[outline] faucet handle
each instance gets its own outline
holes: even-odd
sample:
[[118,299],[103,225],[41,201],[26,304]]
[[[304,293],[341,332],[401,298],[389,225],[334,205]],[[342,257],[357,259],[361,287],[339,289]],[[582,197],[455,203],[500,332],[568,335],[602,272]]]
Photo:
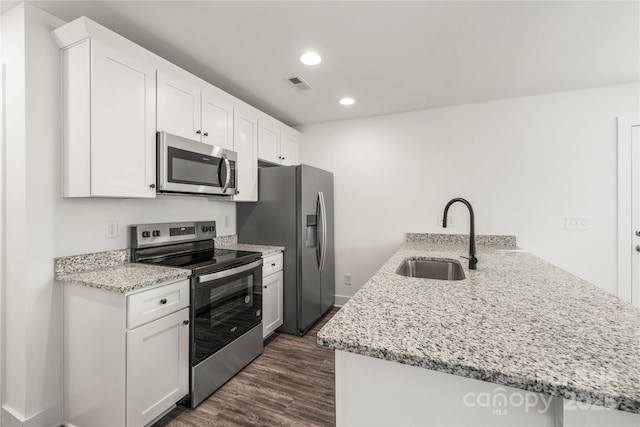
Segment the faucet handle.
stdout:
[[460,257],[469,260],[469,269],[472,270],[478,269],[477,268],[478,259],[474,256],[472,257],[462,256]]

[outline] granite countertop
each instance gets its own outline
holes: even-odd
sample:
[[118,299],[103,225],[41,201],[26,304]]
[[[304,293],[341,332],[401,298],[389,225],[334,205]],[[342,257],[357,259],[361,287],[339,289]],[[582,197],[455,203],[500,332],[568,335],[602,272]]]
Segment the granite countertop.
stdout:
[[[478,268],[474,271],[467,270],[467,261],[459,257],[468,254],[468,245],[459,238],[445,235],[410,235],[409,240],[356,294],[318,333],[318,343],[326,347],[579,401],[640,414],[640,311],[603,290],[514,246],[515,240],[507,242],[489,238],[477,246]],[[451,281],[410,278],[395,274],[396,267],[407,257],[430,257],[460,260],[466,276],[465,280]]]
[[160,283],[187,278],[191,274],[191,270],[134,263],[129,262],[130,250],[117,250],[112,251],[57,258],[54,261],[55,280],[64,283],[72,283],[101,289],[116,292],[123,293],[155,285]]
[[[165,282],[187,278],[191,274],[191,270],[130,262],[131,250],[127,249],[118,250],[55,258],[54,267],[55,280],[64,283],[72,283],[106,290],[115,292],[124,293]],[[242,244],[237,243],[237,235],[215,237],[214,242],[215,248],[260,252],[265,256],[284,251],[285,247]]]
[[237,235],[231,235],[214,238],[214,241],[216,248],[233,250],[237,250],[257,252],[261,252],[265,256],[274,254],[285,251],[285,247],[279,246],[273,246],[238,243],[237,240]]

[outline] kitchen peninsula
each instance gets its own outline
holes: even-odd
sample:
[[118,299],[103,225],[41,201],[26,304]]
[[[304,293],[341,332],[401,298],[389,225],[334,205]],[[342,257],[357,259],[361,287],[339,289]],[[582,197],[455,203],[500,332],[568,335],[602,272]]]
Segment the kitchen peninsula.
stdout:
[[616,297],[516,247],[512,236],[478,236],[478,270],[469,271],[463,259],[465,279],[456,281],[413,278],[396,274],[396,269],[406,258],[419,257],[459,260],[469,249],[465,235],[409,234],[407,242],[319,332],[317,343],[336,350],[336,420],[338,425],[510,425],[529,426],[622,425],[637,426],[640,422],[640,312]]

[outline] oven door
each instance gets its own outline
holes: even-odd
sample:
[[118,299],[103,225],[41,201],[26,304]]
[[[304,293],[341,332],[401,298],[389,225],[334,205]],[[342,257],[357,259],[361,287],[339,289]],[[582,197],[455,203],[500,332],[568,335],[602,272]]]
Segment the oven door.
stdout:
[[163,132],[158,132],[157,148],[158,162],[157,166],[158,174],[158,192],[178,192],[182,193],[236,195],[235,186],[236,153],[222,148],[190,140]]
[[260,323],[262,319],[262,259],[248,264],[215,273],[197,277],[192,294],[192,319],[193,329],[192,366],[197,365]]

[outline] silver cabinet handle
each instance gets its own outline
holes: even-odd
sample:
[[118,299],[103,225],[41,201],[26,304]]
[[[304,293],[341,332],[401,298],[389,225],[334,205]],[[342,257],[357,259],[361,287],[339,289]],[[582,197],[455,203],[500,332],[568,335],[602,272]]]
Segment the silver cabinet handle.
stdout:
[[640,237],[640,229],[635,231],[635,235]]
[[206,137],[208,136],[208,132],[206,132],[202,135]]
[[196,134],[199,134],[197,135],[201,134],[201,130],[196,130]]
[[640,252],[640,245],[637,245],[636,247],[636,251]]

